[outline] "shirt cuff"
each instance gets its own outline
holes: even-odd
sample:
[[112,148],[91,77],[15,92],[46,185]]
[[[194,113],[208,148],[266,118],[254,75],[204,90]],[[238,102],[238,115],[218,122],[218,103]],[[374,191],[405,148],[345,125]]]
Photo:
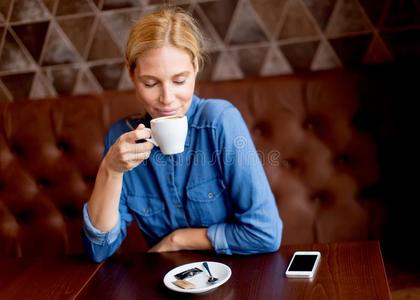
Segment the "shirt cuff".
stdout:
[[232,254],[231,250],[230,250],[226,240],[225,229],[226,225],[227,224],[224,223],[220,224],[215,224],[209,227],[207,231],[207,236],[210,240],[217,254]]
[[87,203],[85,203],[83,209],[83,216],[84,224],[83,228],[84,232],[87,237],[91,242],[99,245],[110,244],[114,242],[118,237],[120,230],[120,217],[117,223],[110,231],[104,232],[94,227],[90,220],[87,207]]

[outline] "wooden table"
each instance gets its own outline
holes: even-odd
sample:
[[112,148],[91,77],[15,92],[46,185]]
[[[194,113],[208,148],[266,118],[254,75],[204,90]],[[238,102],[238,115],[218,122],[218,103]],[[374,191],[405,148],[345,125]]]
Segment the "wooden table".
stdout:
[[[99,266],[79,259],[66,258],[54,260],[48,260],[44,263],[40,260],[31,264],[17,263],[10,277],[4,275],[4,267],[7,262],[0,261],[0,299],[21,299],[39,296],[45,299],[61,299],[65,298],[88,299],[176,299],[185,298],[186,294],[176,293],[166,288],[163,283],[163,277],[171,269],[182,264],[205,260],[223,262],[231,268],[232,276],[227,282],[213,291],[203,295],[186,295],[190,299],[342,299],[390,299],[390,292],[378,242],[352,242],[348,243],[320,244],[297,246],[282,246],[279,252],[268,254],[248,256],[219,256],[212,253],[186,251],[160,254],[154,253],[144,253],[114,257]],[[285,269],[295,250],[317,250],[321,252],[321,261],[314,279],[289,279],[284,276]],[[3,278],[9,278],[4,285]]]
[[0,299],[70,299],[75,298],[82,289],[90,280],[96,272],[100,269],[101,265],[92,263],[85,257],[67,257],[61,257],[49,258],[45,257],[33,259],[0,259]]

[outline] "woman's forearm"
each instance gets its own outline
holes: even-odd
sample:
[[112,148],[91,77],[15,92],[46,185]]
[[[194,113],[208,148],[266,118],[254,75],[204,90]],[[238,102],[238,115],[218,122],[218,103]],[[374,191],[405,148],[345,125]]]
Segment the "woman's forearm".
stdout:
[[213,248],[211,242],[207,236],[207,228],[182,228],[174,231],[163,239],[149,250],[149,252],[166,252],[170,251],[191,250],[212,250]]
[[105,232],[110,230],[118,223],[119,213],[118,209],[122,186],[123,173],[111,171],[106,167],[104,160],[100,166],[96,179],[94,188],[90,199],[88,202],[88,211],[90,220],[93,226],[98,229]]
[[184,250],[211,250],[212,246],[210,241],[207,236],[207,228],[185,228],[183,229],[179,229],[174,232],[173,240],[178,246]]
[[98,172],[94,188],[90,199],[88,203],[88,211],[90,220],[93,226],[102,231],[109,231],[117,224],[119,216],[119,203],[121,194],[123,177],[124,172],[131,170],[137,166],[149,157],[153,144],[149,142],[139,143],[135,142],[142,139],[150,138],[150,129],[145,128],[144,124],[140,124],[136,129],[125,133],[120,136],[109,149],[106,155],[102,161]]

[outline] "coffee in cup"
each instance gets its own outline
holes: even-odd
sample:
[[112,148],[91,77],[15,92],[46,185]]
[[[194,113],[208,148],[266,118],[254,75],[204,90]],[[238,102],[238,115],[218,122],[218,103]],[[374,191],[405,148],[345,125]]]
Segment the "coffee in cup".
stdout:
[[186,116],[181,116],[177,115],[175,116],[171,116],[156,118],[151,120],[151,138],[146,140],[152,143],[156,146],[159,147],[162,153],[168,155],[180,153],[184,152],[185,141],[187,136],[188,128],[188,122]]

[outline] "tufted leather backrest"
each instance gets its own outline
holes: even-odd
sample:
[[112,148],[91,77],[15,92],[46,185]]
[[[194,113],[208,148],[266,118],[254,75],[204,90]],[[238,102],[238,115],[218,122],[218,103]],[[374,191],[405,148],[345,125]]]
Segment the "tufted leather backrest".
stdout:
[[103,140],[107,130],[117,119],[139,109],[133,93],[124,93],[108,93],[98,96],[90,96],[68,97],[38,101],[22,101],[11,103],[0,102],[0,253],[4,255],[21,256],[44,254],[73,253],[82,251],[80,238],[82,205],[89,198],[103,151]]
[[263,162],[284,223],[284,232],[283,243],[305,243],[376,238],[380,237],[382,225],[383,207],[376,197],[370,191],[374,189],[379,179],[379,173],[376,148],[372,137],[356,128],[355,120],[360,111],[359,87],[360,79],[357,73],[335,70],[331,72],[323,72],[268,78],[250,79],[246,81],[210,83],[200,87],[200,95],[230,99],[242,112]]
[[[382,205],[371,192],[379,178],[375,144],[371,137],[355,127],[354,120],[360,109],[358,93],[358,75],[341,71],[331,71],[317,73],[225,82],[200,83],[196,90],[201,97],[223,98],[228,99],[240,109],[253,137],[277,201],[280,213],[284,221],[284,234],[283,243],[302,243],[357,239],[367,239],[379,236],[382,226]],[[111,124],[121,117],[141,111],[133,92],[109,92],[101,95],[89,96],[74,96],[38,101],[22,101],[0,104],[0,255],[21,256],[44,254],[76,253],[82,251],[80,238],[82,205],[89,197],[102,155],[104,137]],[[121,251],[131,251],[144,248],[144,242],[133,225]]]

